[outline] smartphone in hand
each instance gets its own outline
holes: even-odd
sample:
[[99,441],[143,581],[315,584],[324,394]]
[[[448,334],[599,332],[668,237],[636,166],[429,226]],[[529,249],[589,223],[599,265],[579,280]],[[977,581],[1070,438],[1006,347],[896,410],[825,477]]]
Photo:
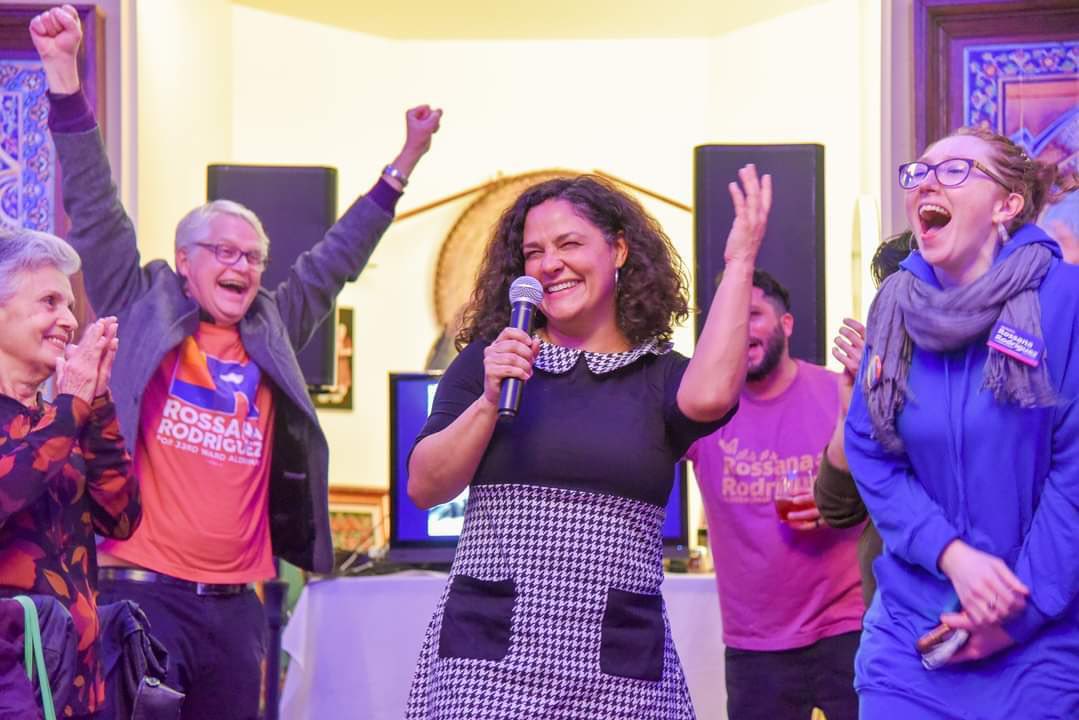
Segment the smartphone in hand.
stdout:
[[963,629],[954,629],[942,623],[935,628],[919,638],[916,643],[916,648],[921,655],[923,666],[929,670],[934,670],[944,665],[969,639],[969,632]]

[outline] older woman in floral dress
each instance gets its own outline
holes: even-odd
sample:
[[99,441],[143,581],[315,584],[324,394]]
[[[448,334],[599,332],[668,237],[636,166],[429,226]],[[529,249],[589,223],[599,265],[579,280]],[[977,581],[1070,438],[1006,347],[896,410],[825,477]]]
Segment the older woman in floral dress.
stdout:
[[[125,450],[107,385],[118,343],[116,319],[106,317],[88,326],[79,344],[71,344],[77,323],[72,310],[74,299],[69,276],[79,269],[79,257],[65,241],[51,235],[24,230],[1,230],[0,235],[0,389],[0,592],[6,595],[25,594],[53,596],[70,611],[78,640],[76,673],[64,706],[56,708],[62,717],[94,718],[104,701],[104,684],[98,657],[100,628],[95,600],[96,572],[94,533],[125,539],[136,528],[140,515],[138,488],[129,454]],[[56,397],[48,402],[41,394],[42,383],[54,376]]]

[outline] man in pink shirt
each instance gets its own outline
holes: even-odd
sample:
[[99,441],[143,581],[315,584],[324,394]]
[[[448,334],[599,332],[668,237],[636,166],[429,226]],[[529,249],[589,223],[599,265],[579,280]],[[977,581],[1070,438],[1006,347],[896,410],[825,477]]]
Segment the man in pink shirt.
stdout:
[[840,416],[840,375],[790,356],[788,341],[794,326],[788,291],[766,272],[755,272],[750,314],[747,380],[736,416],[717,432],[694,443],[687,455],[694,465],[705,505],[719,591],[726,656],[725,666],[729,720],[809,719],[814,707],[823,709],[829,720],[856,720],[858,712],[853,683],[853,664],[864,607],[855,547],[861,526],[840,531],[824,526],[812,499],[812,486],[825,448]]

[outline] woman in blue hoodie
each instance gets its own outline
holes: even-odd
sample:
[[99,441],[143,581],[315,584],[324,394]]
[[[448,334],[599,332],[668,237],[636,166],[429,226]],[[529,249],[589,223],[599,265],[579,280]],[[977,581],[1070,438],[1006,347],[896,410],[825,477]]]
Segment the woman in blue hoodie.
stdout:
[[[881,288],[869,315],[865,356],[847,421],[846,451],[857,485],[886,546],[874,565],[879,589],[867,614],[855,671],[863,718],[1079,718],[1079,422],[1079,267],[1063,264],[1058,246],[1034,222],[1058,179],[1055,166],[1037,162],[1003,136],[967,128],[930,146],[918,160],[900,166],[899,183],[906,191],[906,211],[920,247]],[[941,623],[969,632],[969,639],[943,668],[924,668],[916,641]]]

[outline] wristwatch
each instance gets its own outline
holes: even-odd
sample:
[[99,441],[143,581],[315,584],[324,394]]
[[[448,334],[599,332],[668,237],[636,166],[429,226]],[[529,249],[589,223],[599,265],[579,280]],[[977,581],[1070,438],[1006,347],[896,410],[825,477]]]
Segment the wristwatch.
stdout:
[[408,185],[408,178],[392,164],[389,164],[383,169],[382,174],[397,181],[401,186],[402,188]]

